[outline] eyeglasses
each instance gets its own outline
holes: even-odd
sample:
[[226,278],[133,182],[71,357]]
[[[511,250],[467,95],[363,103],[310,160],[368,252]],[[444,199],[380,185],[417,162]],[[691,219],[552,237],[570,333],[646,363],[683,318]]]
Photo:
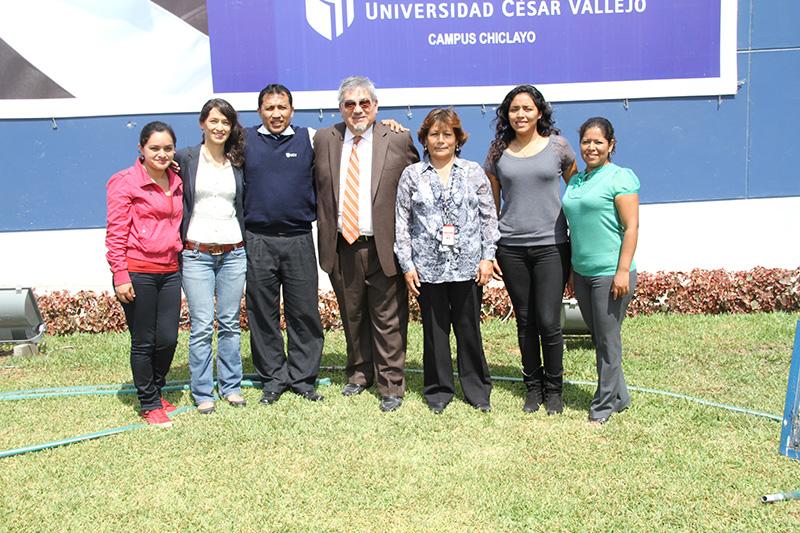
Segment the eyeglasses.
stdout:
[[343,102],[343,105],[346,110],[350,111],[354,110],[357,104],[364,112],[369,112],[372,105],[372,101],[368,99],[363,99],[357,102],[350,100]]

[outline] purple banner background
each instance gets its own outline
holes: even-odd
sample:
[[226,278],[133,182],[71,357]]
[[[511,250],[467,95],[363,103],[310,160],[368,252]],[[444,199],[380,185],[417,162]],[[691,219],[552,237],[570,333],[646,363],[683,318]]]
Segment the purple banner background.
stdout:
[[[258,92],[266,83],[281,82],[295,91],[334,90],[343,78],[352,74],[368,75],[381,88],[467,87],[509,85],[525,82],[544,84],[703,78],[714,78],[720,75],[720,0],[577,0],[512,2],[500,0],[472,2],[381,2],[354,0],[354,21],[341,34],[329,40],[315,31],[306,19],[306,2],[302,0],[207,0],[214,92]],[[435,18],[403,18],[403,10],[421,3],[423,15],[432,4],[437,14],[462,4],[485,15],[490,4],[491,17]],[[480,44],[481,39],[506,33],[512,38],[518,31],[529,37],[535,31],[534,43]],[[458,34],[476,44],[430,45],[431,35],[439,35]],[[544,3],[549,13],[558,4],[561,15],[529,15],[534,8],[538,13]],[[401,18],[381,19],[381,6],[387,6]],[[630,13],[597,13],[617,7]],[[311,0],[325,9],[325,1]],[[578,6],[578,14],[573,14],[573,4]],[[519,7],[523,16],[516,16]]]

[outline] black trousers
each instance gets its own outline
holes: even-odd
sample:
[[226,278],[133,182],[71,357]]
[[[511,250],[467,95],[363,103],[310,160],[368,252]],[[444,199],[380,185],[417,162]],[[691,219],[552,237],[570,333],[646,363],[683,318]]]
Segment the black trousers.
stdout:
[[451,323],[457,340],[457,366],[461,385],[466,401],[472,405],[488,404],[492,387],[490,375],[482,345],[480,326],[480,313],[482,298],[482,291],[474,281],[450,282],[438,284],[421,283],[418,299],[423,326],[424,346],[423,360],[424,374],[424,396],[428,402],[450,403],[455,393],[455,387],[449,341]]
[[[247,270],[246,279],[246,303],[253,363],[266,391],[281,393],[289,389],[300,394],[314,390],[315,382],[319,372],[324,339],[318,303],[318,272],[313,238],[310,232],[293,235],[267,235],[246,231]],[[287,332],[286,351],[280,323],[281,291],[283,295],[283,308]]]
[[166,378],[172,362],[177,344],[181,302],[181,272],[160,274],[130,272],[130,278],[136,296],[131,303],[122,303],[131,337],[131,345],[130,358],[134,384],[136,388],[142,412],[161,408],[161,389],[166,385]]
[[504,282],[515,310],[523,370],[523,380],[528,386],[535,385],[533,381],[541,378],[542,358],[544,362],[544,373],[551,380],[560,382],[563,375],[563,338],[560,320],[563,292],[568,279],[570,264],[570,248],[568,243],[555,245],[535,246],[498,246],[496,256],[503,273]]

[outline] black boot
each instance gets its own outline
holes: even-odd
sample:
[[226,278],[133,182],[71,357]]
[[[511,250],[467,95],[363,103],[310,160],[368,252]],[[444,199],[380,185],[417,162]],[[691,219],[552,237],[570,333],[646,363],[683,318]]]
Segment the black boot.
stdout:
[[523,379],[525,383],[527,390],[526,400],[523,409],[524,412],[529,413],[536,412],[544,401],[544,394],[543,390],[544,384],[544,375],[543,368],[540,367],[530,376],[523,374]]
[[546,410],[548,415],[560,414],[563,413],[563,400],[562,396],[563,382],[563,374],[557,375],[545,375],[546,403],[545,402]]

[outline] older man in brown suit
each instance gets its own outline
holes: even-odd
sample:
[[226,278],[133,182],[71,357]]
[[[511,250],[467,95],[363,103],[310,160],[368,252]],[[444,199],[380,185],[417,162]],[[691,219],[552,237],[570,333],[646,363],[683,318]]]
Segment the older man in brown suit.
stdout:
[[329,274],[339,305],[347,342],[347,384],[341,393],[346,396],[357,395],[376,382],[381,399],[380,408],[384,412],[394,411],[401,405],[405,389],[404,373],[408,315],[407,289],[393,251],[395,232],[394,215],[398,181],[405,167],[420,160],[409,131],[394,133],[388,127],[374,121],[379,107],[374,85],[368,78],[354,76],[343,80],[338,92],[339,108],[344,122],[318,131],[314,138],[315,151],[314,174],[317,192],[319,260],[321,268]]

